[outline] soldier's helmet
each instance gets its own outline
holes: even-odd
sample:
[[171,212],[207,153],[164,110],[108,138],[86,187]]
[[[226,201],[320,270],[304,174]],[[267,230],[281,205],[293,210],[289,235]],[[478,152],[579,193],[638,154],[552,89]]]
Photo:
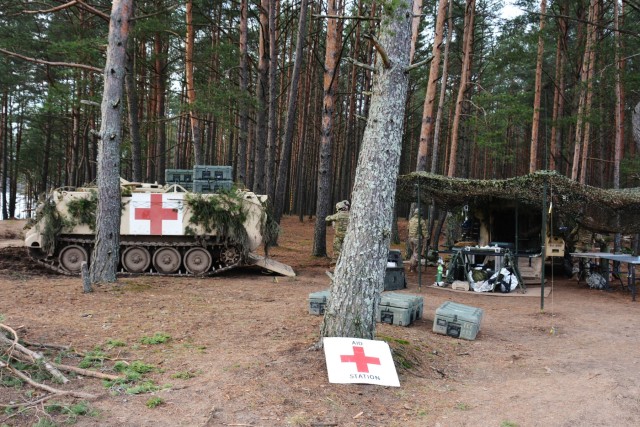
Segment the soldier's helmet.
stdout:
[[336,210],[339,211],[345,211],[349,209],[349,203],[347,200],[343,200],[343,201],[337,203],[336,206]]

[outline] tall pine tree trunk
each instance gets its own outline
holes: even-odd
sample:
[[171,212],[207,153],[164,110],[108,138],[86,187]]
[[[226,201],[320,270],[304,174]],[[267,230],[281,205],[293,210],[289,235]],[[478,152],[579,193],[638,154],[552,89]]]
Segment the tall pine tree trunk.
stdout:
[[268,59],[268,14],[269,2],[274,0],[261,0],[261,4],[259,18],[260,22],[257,94],[257,102],[256,129],[254,165],[253,191],[259,194],[265,194],[267,189],[266,182],[266,168],[265,170],[268,126],[267,120],[268,106],[267,98],[269,93],[268,88],[268,74],[269,70]]
[[408,76],[406,72],[409,62],[411,31],[411,0],[401,0],[381,21],[378,53],[380,57],[377,63],[370,109],[357,168],[349,223],[341,255],[335,270],[321,331],[321,337],[338,336],[371,339],[375,336],[375,315],[383,285],[392,228],[397,176],[399,171],[405,103],[408,87]]
[[[330,211],[333,158],[333,135],[335,100],[338,78],[339,49],[341,34],[338,33],[338,24],[336,18],[328,18],[326,42],[325,65],[323,81],[324,94],[323,99],[321,135],[318,169],[316,215],[316,220],[314,232],[313,256],[326,256],[326,224],[325,219]],[[327,0],[327,15],[331,17],[337,15],[337,0]]]
[[307,15],[307,0],[301,0],[299,21],[296,45],[295,59],[291,82],[291,86],[287,108],[287,114],[284,139],[281,150],[280,159],[278,165],[278,173],[275,197],[275,205],[274,214],[275,220],[279,223],[284,210],[285,198],[285,188],[288,180],[295,122],[297,116],[298,89],[302,64],[304,59],[303,50],[306,33]]
[[246,186],[247,160],[248,132],[248,61],[247,43],[248,33],[248,24],[247,20],[248,10],[248,0],[241,0],[240,19],[239,52],[240,54],[240,85],[241,97],[239,105],[239,130],[237,150],[236,171],[236,181]]
[[546,0],[541,0],[540,9],[540,21],[538,43],[536,72],[535,77],[534,100],[530,152],[530,157],[529,172],[532,173],[537,170],[538,146],[538,139],[540,115],[542,76],[542,68],[544,49],[544,30],[546,18]]
[[122,139],[122,112],[124,101],[124,84],[127,40],[129,33],[129,19],[131,15],[133,0],[114,0],[112,4],[104,79],[104,88],[101,107],[102,115],[99,146],[97,179],[98,187],[98,202],[96,216],[95,246],[91,257],[90,280],[92,284],[116,281],[116,272],[119,259],[120,214],[120,146]]
[[434,131],[433,147],[432,154],[431,173],[437,173],[441,129],[441,125],[443,120],[444,104],[446,93],[448,75],[449,55],[453,32],[453,0],[448,0],[449,5],[448,14],[447,37],[444,54],[444,60],[442,72],[440,91],[439,99]]
[[265,172],[266,178],[267,193],[272,200],[275,196],[275,172],[276,162],[275,158],[276,152],[278,127],[277,124],[277,64],[277,57],[278,53],[276,35],[276,0],[269,0],[269,14],[268,18],[269,24],[269,71],[268,76],[269,80],[268,97],[268,120],[267,153],[266,168]]
[[[587,24],[587,35],[585,39],[585,46],[581,68],[580,81],[580,85],[578,91],[578,98],[579,96],[575,136],[574,153],[571,172],[571,179],[577,181],[579,177],[581,154],[584,150],[583,141],[584,124],[586,116],[586,103],[588,87],[588,80],[591,64],[589,64],[591,47],[591,34],[595,31],[592,25]],[[594,22],[594,11],[598,0],[591,0],[589,8],[588,19],[589,22]]]
[[[558,31],[556,51],[555,69],[555,81],[551,131],[550,142],[550,150],[549,169],[554,171],[558,169],[561,162],[560,152],[561,146],[561,133],[559,127],[559,120],[563,117],[564,101],[564,70],[567,33],[567,18],[563,16],[558,18]],[[566,15],[567,5],[565,1],[561,6],[561,15]]]
[[434,122],[433,112],[434,110],[436,89],[439,78],[440,64],[445,20],[448,0],[439,0],[435,31],[435,36],[432,49],[432,58],[424,103],[417,160],[416,171],[426,171],[430,139],[432,133]]
[[[137,90],[134,77],[135,73],[135,62],[134,60],[136,51],[135,40],[132,36],[127,45],[127,63],[125,79],[125,84],[127,99],[128,113],[131,142],[132,181],[139,182],[143,181],[142,166],[142,150],[140,128],[138,101]],[[132,27],[135,21],[132,21]]]
[[193,62],[195,37],[195,29],[193,23],[193,0],[186,1],[186,29],[185,52],[185,72],[187,91],[187,96],[190,108],[189,112],[190,118],[192,139],[194,152],[194,161],[195,165],[199,165],[203,164],[201,128],[196,108],[196,94],[194,78],[194,66]]
[[453,120],[451,141],[449,159],[449,166],[447,172],[447,176],[451,177],[456,176],[456,166],[458,161],[457,154],[459,142],[460,124],[463,108],[463,104],[469,81],[469,67],[473,45],[474,20],[475,16],[475,0],[467,0],[465,14],[463,60],[460,81],[457,98],[455,106],[455,112]]
[[587,83],[584,113],[585,120],[580,163],[580,170],[579,181],[582,185],[587,183],[587,161],[589,157],[590,148],[591,122],[590,117],[593,99],[593,83],[595,74],[596,46],[598,35],[598,30],[597,25],[600,16],[599,1],[595,1],[589,27],[591,28],[590,37],[588,42],[589,48]]

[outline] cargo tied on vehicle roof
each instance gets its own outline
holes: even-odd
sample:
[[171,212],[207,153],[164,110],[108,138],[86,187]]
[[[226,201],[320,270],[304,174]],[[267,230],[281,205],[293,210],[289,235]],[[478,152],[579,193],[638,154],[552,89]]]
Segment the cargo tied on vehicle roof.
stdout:
[[[274,243],[279,227],[271,218],[266,207],[267,196],[234,188],[221,190],[213,194],[201,194],[187,191],[182,185],[175,183],[168,185],[134,183],[121,179],[120,274],[213,275],[240,266],[255,266],[287,276],[296,275],[290,267],[272,259],[268,259],[254,252],[262,245],[267,247]],[[95,188],[64,188],[52,190],[36,210],[36,218],[29,225],[25,235],[25,243],[32,259],[43,265],[60,273],[71,275],[80,274],[83,261],[90,264],[95,237],[95,216],[98,196]]]

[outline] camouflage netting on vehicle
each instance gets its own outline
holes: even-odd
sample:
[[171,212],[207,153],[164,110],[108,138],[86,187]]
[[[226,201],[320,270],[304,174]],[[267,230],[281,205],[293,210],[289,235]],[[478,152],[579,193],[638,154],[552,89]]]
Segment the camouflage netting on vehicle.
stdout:
[[[214,197],[204,197],[199,194],[187,194],[185,200],[193,212],[189,223],[202,226],[207,233],[212,233],[215,229],[217,234],[226,238],[229,243],[239,246],[245,254],[248,252],[248,245],[249,237],[244,226],[248,213],[244,205],[242,197],[233,191],[219,193]],[[186,232],[193,235],[193,229],[187,228]]]
[[554,210],[563,216],[569,217],[592,231],[607,233],[640,233],[640,187],[615,190],[583,185],[553,171],[540,171],[524,176],[501,180],[482,180],[454,178],[423,172],[416,172],[398,177],[398,200],[412,202],[416,200],[417,184],[419,183],[421,201],[432,201],[449,210],[468,204],[485,204],[503,201],[515,201],[533,208],[542,208],[543,194],[546,184],[547,192],[547,201],[553,201]]

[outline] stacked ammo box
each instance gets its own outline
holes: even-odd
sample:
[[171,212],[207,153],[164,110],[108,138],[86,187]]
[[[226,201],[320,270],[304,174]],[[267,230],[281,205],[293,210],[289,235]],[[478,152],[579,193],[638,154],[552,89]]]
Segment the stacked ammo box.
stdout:
[[[382,292],[381,298],[376,315],[376,321],[380,323],[385,323],[400,326],[408,326],[418,319],[422,319],[423,305],[423,297],[414,295],[395,293],[391,293]],[[328,289],[309,294],[309,313],[315,315],[323,315],[325,310],[326,304],[330,294]]]
[[446,301],[436,311],[433,326],[433,332],[458,338],[469,340],[474,340],[477,334],[480,330],[482,320],[484,316],[484,310],[480,308],[470,306],[450,301]]
[[384,290],[387,291],[397,290],[406,288],[406,280],[401,251],[390,249],[388,254],[387,265],[385,273]]
[[173,184],[177,184],[181,186],[188,191],[193,191],[193,170],[183,169],[165,169],[165,183],[170,185]]
[[195,165],[193,170],[175,169],[169,169],[165,170],[165,182],[168,184],[178,184],[184,187],[186,190],[198,193],[217,193],[224,190],[229,190],[233,187],[232,166],[202,165]]

